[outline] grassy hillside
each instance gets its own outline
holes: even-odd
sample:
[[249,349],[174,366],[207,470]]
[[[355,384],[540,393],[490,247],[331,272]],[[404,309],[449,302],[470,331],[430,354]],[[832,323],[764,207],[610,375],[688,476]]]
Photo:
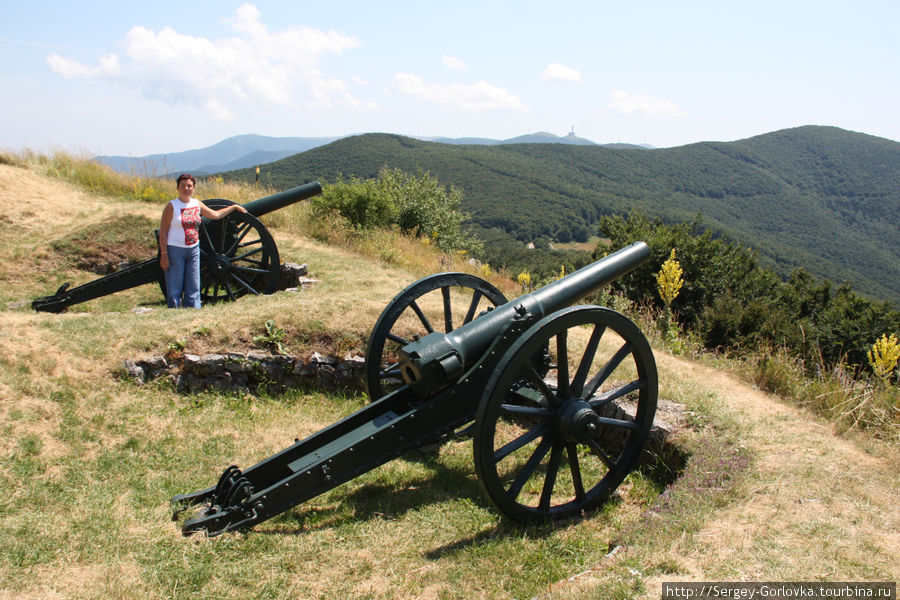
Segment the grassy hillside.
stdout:
[[[140,385],[124,376],[123,360],[162,355],[174,344],[191,353],[246,351],[270,318],[287,331],[286,347],[293,355],[308,352],[313,339],[320,351],[359,351],[383,306],[407,284],[430,272],[463,267],[414,240],[386,236],[357,251],[358,239],[329,243],[298,205],[264,217],[285,261],[306,262],[319,284],[298,294],[282,293],[193,310],[166,311],[157,287],[150,285],[80,305],[62,314],[36,313],[19,301],[52,291],[63,279],[79,283],[97,277],[68,259],[87,230],[145,225],[148,238],[163,203],[96,193],[46,173],[45,163],[12,166],[0,160],[0,200],[8,220],[0,251],[0,481],[0,598],[144,599],[333,598],[413,599],[420,598],[543,598],[553,600],[659,598],[663,581],[896,581],[900,488],[896,442],[836,433],[830,423],[746,385],[726,371],[654,350],[660,374],[660,398],[685,405],[690,426],[672,441],[687,462],[670,470],[647,468],[633,474],[603,511],[557,525],[522,527],[503,519],[481,492],[472,467],[472,440],[462,439],[409,454],[247,531],[213,538],[183,538],[170,518],[169,497],[212,484],[229,463],[246,467],[362,407],[368,399],[299,389],[278,397],[210,393],[181,395],[165,380]],[[199,197],[215,195],[246,202],[249,189],[209,190],[200,185]]]
[[[730,143],[702,143],[670,149],[641,150],[550,144],[514,144],[498,146],[452,146],[379,133],[347,138],[265,166],[261,178],[279,189],[310,180],[332,181],[340,176],[374,177],[383,165],[409,170],[425,169],[446,185],[456,185],[464,191],[463,207],[481,229],[496,228],[527,243],[541,237],[565,241],[591,233],[601,215],[637,210],[672,221],[691,221],[701,212],[706,227],[758,250],[762,260],[783,274],[800,267],[837,283],[850,282],[857,290],[874,298],[900,304],[900,143],[834,128],[810,126],[781,131]],[[238,170],[229,176],[251,180],[256,173]]]

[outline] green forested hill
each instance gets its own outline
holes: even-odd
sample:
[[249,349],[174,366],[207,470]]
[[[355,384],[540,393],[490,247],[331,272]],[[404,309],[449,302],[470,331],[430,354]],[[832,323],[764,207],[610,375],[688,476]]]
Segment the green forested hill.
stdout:
[[[819,277],[852,284],[855,289],[874,298],[900,303],[900,143],[831,127],[809,126],[779,131],[735,142],[707,142],[666,149],[624,149],[556,144],[510,144],[498,146],[450,145],[385,134],[368,134],[344,139],[264,166],[262,178],[277,187],[288,187],[314,178],[327,183],[342,176],[374,177],[384,165],[409,171],[426,170],[446,185],[455,185],[464,191],[463,207],[481,229],[499,229],[524,242],[542,238],[562,241],[584,238],[603,214],[621,213],[636,209],[668,221],[692,221],[701,213],[705,227],[759,250],[760,258],[784,274],[800,266]],[[228,174],[250,180],[256,174],[249,169]]]

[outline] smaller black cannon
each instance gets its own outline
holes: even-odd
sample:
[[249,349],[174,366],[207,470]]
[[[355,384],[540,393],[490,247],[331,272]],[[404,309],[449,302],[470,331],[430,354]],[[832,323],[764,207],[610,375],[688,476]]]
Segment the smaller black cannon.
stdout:
[[214,486],[172,498],[173,520],[189,506],[200,505],[199,511],[181,525],[184,536],[204,531],[211,536],[260,523],[421,446],[439,441],[472,423],[475,470],[488,496],[503,514],[523,522],[574,517],[605,502],[635,466],[648,439],[657,404],[657,372],[651,348],[637,326],[621,314],[600,306],[571,306],[649,259],[649,247],[640,241],[510,303],[490,283],[463,273],[445,273],[428,277],[406,288],[386,307],[375,325],[367,349],[368,388],[372,404],[243,471],[235,465],[226,469]]
[[[201,299],[203,303],[230,301],[247,294],[266,294],[275,292],[280,272],[280,259],[276,244],[267,228],[259,221],[259,217],[319,194],[323,191],[317,181],[255,200],[243,205],[247,213],[234,212],[220,220],[203,219],[200,227],[201,281]],[[68,282],[61,286],[54,295],[38,298],[32,301],[33,310],[57,313],[72,305],[142,285],[157,282],[165,295],[165,283],[158,256],[71,289]],[[225,199],[209,199],[202,202],[213,209],[220,209],[235,202]]]

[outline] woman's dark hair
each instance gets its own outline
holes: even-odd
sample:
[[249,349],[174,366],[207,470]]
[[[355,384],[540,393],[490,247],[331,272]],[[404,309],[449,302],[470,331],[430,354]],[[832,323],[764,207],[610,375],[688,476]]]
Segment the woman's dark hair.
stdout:
[[184,173],[180,175],[179,175],[176,181],[177,186],[183,180],[187,180],[185,179],[192,181],[196,186],[196,183],[195,178],[190,174]]

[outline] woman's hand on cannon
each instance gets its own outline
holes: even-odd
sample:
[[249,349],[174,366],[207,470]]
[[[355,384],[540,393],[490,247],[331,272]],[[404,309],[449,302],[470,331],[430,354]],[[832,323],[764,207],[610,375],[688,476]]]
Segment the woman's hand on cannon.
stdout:
[[201,211],[201,215],[210,219],[218,220],[223,218],[232,212],[237,211],[247,214],[247,210],[239,204],[232,204],[217,210],[212,209],[203,203],[200,203]]

